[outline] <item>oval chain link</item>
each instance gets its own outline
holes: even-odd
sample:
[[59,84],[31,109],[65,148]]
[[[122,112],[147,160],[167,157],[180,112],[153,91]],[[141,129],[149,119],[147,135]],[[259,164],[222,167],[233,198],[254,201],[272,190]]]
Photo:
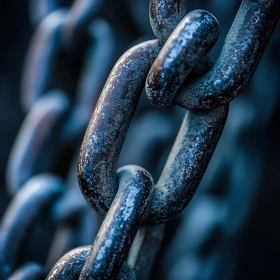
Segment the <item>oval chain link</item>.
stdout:
[[[148,278],[151,272],[154,259],[164,235],[164,226],[152,227],[150,231],[142,227],[126,263],[126,257],[140,226],[161,224],[173,218],[185,209],[194,195],[214,152],[223,130],[228,115],[229,103],[245,88],[251,79],[279,19],[280,13],[280,2],[276,0],[243,0],[217,61],[212,63],[208,54],[219,36],[219,26],[215,17],[206,11],[196,10],[186,14],[187,0],[150,0],[150,20],[156,39],[142,43],[128,50],[116,63],[102,91],[84,137],[78,159],[78,178],[81,192],[90,206],[106,217],[92,246],[78,248],[67,253],[54,266],[46,279],[125,279]],[[19,135],[9,162],[8,185],[10,193],[15,196],[5,214],[0,227],[0,279],[31,279],[45,276],[44,268],[35,263],[28,263],[18,268],[17,257],[28,229],[38,215],[42,215],[47,206],[51,209],[48,219],[66,224],[66,232],[70,235],[73,228],[66,223],[69,217],[85,215],[82,201],[75,198],[77,193],[57,176],[45,174],[35,175],[47,169],[36,165],[42,150],[46,151],[51,139],[57,140],[55,147],[72,148],[77,145],[91,114],[111,63],[114,50],[111,26],[104,20],[92,21],[102,4],[102,0],[75,0],[70,9],[61,8],[61,1],[31,1],[32,22],[40,24],[33,38],[25,66],[22,88],[23,105],[28,114]],[[174,144],[158,182],[154,185],[152,176],[139,166],[125,166],[117,171],[119,156],[144,86],[151,104],[156,107],[165,108],[176,104],[188,109]],[[75,54],[75,50],[86,42],[88,50],[80,81],[76,84],[76,96],[73,101],[66,96],[68,85],[60,86],[53,74],[62,71],[59,67],[61,53]],[[66,248],[61,248],[59,253],[49,256],[49,260],[56,259]],[[51,163],[58,162],[54,152],[49,155]],[[150,265],[145,267],[146,254],[151,254]],[[67,208],[65,200],[73,196],[71,207]],[[149,235],[157,237],[154,243],[147,239]],[[141,268],[146,268],[146,273],[141,272]]]

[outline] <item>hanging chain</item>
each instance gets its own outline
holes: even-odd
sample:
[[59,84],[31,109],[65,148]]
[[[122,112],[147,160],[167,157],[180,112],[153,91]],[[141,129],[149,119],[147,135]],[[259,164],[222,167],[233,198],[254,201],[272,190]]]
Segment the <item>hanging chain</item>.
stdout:
[[[78,175],[81,190],[89,205],[105,215],[109,211],[85,262],[84,266],[80,265],[79,279],[113,279],[121,269],[126,254],[135,235],[135,229],[127,231],[131,222],[138,229],[140,225],[151,225],[165,222],[178,214],[187,206],[201,180],[221,135],[227,117],[228,103],[240,93],[250,81],[279,18],[280,1],[243,1],[226,40],[220,56],[209,72],[197,78],[189,74],[196,68],[203,69],[200,61],[205,61],[206,69],[211,62],[207,55],[217,39],[218,33],[218,22],[210,13],[199,10],[194,11],[185,16],[187,1],[163,0],[150,0],[150,15],[152,27],[158,40],[145,42],[127,51],[119,60],[112,71],[101,94],[84,138],[80,153],[78,168]],[[147,172],[138,167],[127,166],[116,172],[118,158],[145,81],[148,98],[155,107],[166,107],[176,104],[191,110],[187,113],[159,181],[152,187],[151,200],[144,216],[135,216],[133,221],[127,220],[134,218],[130,214],[144,209],[133,198],[129,202],[130,206],[128,212],[126,196],[123,192],[125,178],[119,175],[124,168],[131,177],[126,182],[135,180],[135,186],[142,183],[150,185],[153,181],[138,178],[137,172]],[[49,275],[49,279],[64,279],[55,266]],[[121,229],[123,236],[116,239],[110,235],[113,226],[115,235]],[[63,258],[64,263],[70,263],[71,252]],[[120,214],[120,218],[115,220]]]
[[[278,21],[280,13],[280,3],[276,0],[243,0],[217,61],[213,63],[207,55],[219,37],[219,25],[217,19],[207,11],[196,10],[186,14],[187,0],[150,0],[150,20],[156,39],[142,43],[128,50],[116,63],[102,91],[84,137],[78,159],[78,178],[81,191],[87,203],[101,214],[106,216],[93,245],[72,250],[62,257],[53,267],[47,279],[147,279],[164,234],[164,227],[156,225],[166,222],[181,213],[190,202],[203,176],[222,133],[227,117],[229,104],[249,83]],[[41,276],[46,272],[39,264],[27,264],[17,268],[17,257],[27,231],[39,213],[49,206],[51,215],[47,218],[61,225],[75,214],[81,220],[81,211],[86,211],[83,203],[77,199],[76,188],[65,188],[66,183],[57,176],[39,173],[55,169],[61,160],[56,153],[60,150],[65,154],[77,145],[91,114],[108,67],[112,50],[104,47],[101,40],[110,38],[110,26],[102,20],[91,21],[102,1],[76,0],[69,10],[60,8],[59,1],[31,1],[36,12],[32,18],[34,23],[40,22],[30,47],[23,78],[23,106],[28,113],[13,150],[8,169],[8,188],[10,193],[15,196],[6,212],[0,228],[0,274],[3,279],[23,274],[26,280]],[[138,166],[127,166],[117,169],[119,156],[144,86],[149,100],[154,107],[164,108],[178,105],[187,109],[185,117],[161,175],[155,184],[149,172]],[[83,67],[80,81],[67,80],[67,61],[79,48],[79,42],[88,46],[87,65]],[[72,100],[63,92],[73,88],[74,82],[77,96]],[[75,199],[71,207],[66,208],[70,192]],[[43,167],[37,164],[43,155],[46,159]],[[60,256],[50,256],[50,260],[57,260]],[[68,233],[72,228],[70,224],[66,226]],[[90,81],[97,71],[95,82]],[[135,237],[137,241],[129,251]],[[52,266],[54,261],[49,261],[48,267]],[[63,247],[59,254],[65,253]],[[154,237],[153,242],[147,237]]]
[[[79,192],[76,174],[77,150],[93,109],[110,69],[114,52],[113,32],[111,27],[104,19],[95,19],[102,2],[98,0],[75,0],[69,9],[59,1],[30,1],[32,22],[36,25],[35,32],[28,50],[22,78],[22,105],[27,114],[16,140],[10,156],[7,171],[7,184],[8,192],[13,196],[12,200],[3,217],[0,229],[0,279],[45,279],[47,273],[60,257],[73,247],[89,244],[95,231],[99,226],[99,220],[86,206],[82,197]],[[26,237],[34,231],[34,226],[37,222],[41,224],[46,224],[51,227],[55,225],[57,229],[48,254],[45,267],[36,263],[27,263],[19,266],[19,256],[26,245]],[[46,208],[50,214],[46,215]],[[72,78],[78,75],[79,79]],[[58,73],[57,78],[53,73]],[[82,57],[83,66],[80,62]]]

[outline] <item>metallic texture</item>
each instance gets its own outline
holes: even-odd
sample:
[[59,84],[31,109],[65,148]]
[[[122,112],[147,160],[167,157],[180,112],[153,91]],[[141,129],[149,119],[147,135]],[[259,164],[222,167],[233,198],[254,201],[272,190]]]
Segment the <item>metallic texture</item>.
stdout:
[[144,86],[146,77],[150,68],[160,49],[160,44],[156,41],[148,41],[137,46],[131,49],[124,54],[116,64],[109,77],[102,92],[85,135],[79,156],[78,175],[80,187],[83,194],[88,203],[102,214],[105,215],[110,207],[114,199],[118,189],[116,171],[119,155],[129,126],[136,108],[139,97]]
[[119,190],[101,227],[80,276],[80,279],[114,279],[117,275],[121,267],[123,261],[129,249],[140,226],[145,212],[150,201],[153,184],[153,180],[149,173],[140,167],[134,166],[125,166],[118,171],[117,176],[118,176]]
[[[238,267],[239,257],[241,253],[238,249],[240,242],[240,237],[252,212],[256,196],[262,183],[266,163],[267,150],[270,146],[265,143],[268,136],[266,132],[275,115],[274,114],[279,98],[279,86],[280,82],[277,76],[277,61],[271,64],[271,60],[266,58],[271,57],[271,49],[265,55],[255,74],[255,76],[249,89],[231,104],[228,120],[222,138],[207,170],[198,192],[183,215],[180,225],[166,253],[166,258],[163,265],[166,279],[175,280],[181,279],[226,280],[231,279]],[[277,42],[279,36],[274,36],[271,43]],[[230,11],[230,7],[227,7],[227,15]]]
[[[65,255],[57,262],[55,266],[50,272],[46,280],[78,280],[83,267],[90,252],[91,246],[85,246],[78,248],[72,250]],[[129,266],[124,262],[119,273],[115,280],[134,280],[136,279],[133,272]]]
[[61,193],[63,189],[62,181],[56,177],[45,174],[36,176],[29,180],[17,193],[12,202],[9,206],[2,220],[0,228],[0,279],[6,279],[16,267],[18,257],[22,244],[28,233],[29,228],[42,213],[42,212],[47,206],[51,206],[54,201]]
[[[145,78],[152,62],[159,50],[159,44],[155,41],[150,41],[141,44],[128,51],[118,62],[111,73],[104,88],[88,128],[81,148],[78,167],[78,172],[80,187],[83,194],[90,206],[96,208],[102,215],[107,212],[117,191],[116,168],[120,151],[129,125],[134,113]],[[186,207],[193,195],[202,177],[220,137],[227,117],[227,106],[210,112],[188,112],[159,181],[156,185],[150,207],[145,219],[145,224],[154,224],[164,222],[178,214]]]
[[[151,26],[156,37],[162,45],[167,41],[171,34],[174,30],[184,18],[187,14],[186,10],[188,1],[186,0],[150,0],[149,7],[149,11]],[[207,55],[202,55],[197,62],[191,72],[189,76],[198,77],[210,70],[213,63],[208,57]]]
[[175,28],[185,16],[186,14],[187,5],[188,1],[186,0],[150,0],[150,9],[149,9],[151,25],[154,33],[157,39],[163,44],[169,37]]
[[[196,10],[186,16],[187,0],[150,0],[150,17],[152,28],[157,40],[144,42],[128,50],[115,65],[103,89],[85,135],[79,155],[78,166],[78,178],[81,191],[88,204],[103,215],[107,214],[92,246],[78,248],[64,255],[54,266],[46,279],[137,279],[151,278],[165,233],[165,225],[153,225],[166,222],[182,212],[189,203],[200,183],[222,133],[227,118],[229,103],[249,82],[264,51],[280,15],[280,2],[276,0],[243,0],[219,58],[214,65],[207,55],[218,38],[219,28],[216,18],[206,11]],[[9,190],[14,196],[0,226],[0,279],[41,279],[45,271],[37,264],[26,263],[18,269],[18,258],[29,229],[37,217],[41,218],[46,207],[51,210],[45,217],[58,225],[47,260],[47,268],[52,266],[63,253],[72,248],[92,242],[99,221],[85,205],[78,193],[77,182],[73,165],[64,183],[56,176],[44,174],[36,175],[36,162],[43,149],[47,155],[45,161],[52,156],[45,144],[51,142],[53,147],[74,149],[84,131],[114,58],[114,33],[110,25],[104,20],[93,20],[102,5],[102,0],[75,0],[70,8],[59,9],[63,1],[31,1],[33,22],[40,22],[27,56],[22,83],[23,105],[28,113],[10,158],[8,176]],[[176,104],[193,111],[187,111],[179,132],[158,181],[155,186],[151,175],[141,167],[129,165],[117,170],[120,153],[146,80],[147,96],[155,107],[167,107]],[[216,200],[207,196],[201,205],[195,204],[206,218],[204,223],[197,223],[197,229],[193,225],[192,246],[189,248],[205,258],[212,242],[217,243],[213,236],[220,232],[226,216],[225,203],[218,204]],[[73,57],[80,46],[83,53],[76,57],[85,59],[78,81],[59,81],[53,71],[64,73],[61,65],[63,55]],[[149,136],[140,138],[151,143],[157,141],[166,141],[175,130],[171,120],[157,126],[168,127],[168,133],[153,133]],[[140,143],[135,147],[142,153],[153,153],[145,147],[146,143]],[[227,222],[236,225],[240,223],[238,219]],[[57,88],[67,91],[69,99],[61,92]],[[52,142],[54,128],[59,131]],[[196,235],[201,228],[204,234]],[[243,157],[237,162],[242,166]],[[162,147],[162,157],[166,147]]]
[[161,175],[153,190],[152,200],[146,215],[145,224],[153,224],[162,223],[172,218],[183,210],[187,206],[194,194],[202,178],[218,142],[224,127],[227,118],[228,110],[228,105],[214,110],[205,112],[188,111],[184,119],[174,144]]
[[188,109],[212,109],[228,103],[238,95],[249,83],[264,52],[280,16],[280,2],[277,0],[243,0],[236,17],[226,39],[220,55],[213,67],[207,74],[195,81],[186,83],[179,92],[175,100],[178,105]]
[[164,45],[158,56],[152,66],[147,78],[146,87],[147,96],[154,107],[168,107],[172,105],[174,97],[188,75],[202,56],[211,48],[218,38],[219,32],[219,25],[215,17],[206,11],[196,10],[189,13],[178,25]]

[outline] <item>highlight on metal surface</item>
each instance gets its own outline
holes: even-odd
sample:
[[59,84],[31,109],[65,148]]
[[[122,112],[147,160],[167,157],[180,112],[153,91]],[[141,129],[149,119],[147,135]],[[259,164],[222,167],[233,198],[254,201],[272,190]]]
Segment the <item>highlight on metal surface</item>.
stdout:
[[[131,10],[133,5],[123,2],[118,12],[113,11],[118,5],[101,0],[30,0],[30,16],[32,24],[37,25],[26,56],[22,80],[22,105],[27,114],[12,150],[7,169],[7,188],[12,198],[0,224],[0,279],[7,280],[44,279],[49,269],[48,280],[128,279],[152,279],[161,253],[166,250],[167,242],[180,243],[180,261],[188,260],[186,278],[209,280],[215,274],[212,270],[223,263],[219,240],[226,241],[241,227],[252,191],[245,193],[234,218],[232,208],[239,189],[232,190],[240,181],[236,180],[236,173],[247,164],[251,166],[248,175],[261,169],[261,164],[248,162],[256,157],[253,143],[232,151],[238,158],[232,164],[229,157],[217,160],[206,183],[202,180],[221,136],[228,117],[229,104],[250,82],[278,21],[280,14],[280,2],[276,0],[243,0],[217,60],[212,62],[209,53],[219,37],[219,22],[210,12],[195,9],[187,14],[187,0],[149,0],[150,32],[145,23],[135,29],[143,14]],[[55,227],[44,265],[20,258],[30,231],[37,221]],[[242,124],[234,126],[233,132],[224,134],[234,149],[251,127],[259,132],[273,112],[270,106],[261,122],[254,114],[259,111],[245,97],[239,104],[247,114],[233,111],[242,118]],[[208,186],[195,198],[181,227],[185,227],[189,241],[179,235],[178,240],[166,241],[168,221],[176,217],[188,206],[201,182]],[[116,40],[129,41],[134,29],[137,34],[153,32],[157,39],[143,42],[127,50],[116,63],[105,83],[117,52],[127,47],[128,43],[117,47]],[[132,130],[134,135],[127,159],[133,161],[138,155],[144,167],[149,162],[151,169],[129,164],[119,168],[121,152],[131,123],[136,124]],[[232,181],[222,188],[220,198],[214,197],[217,191],[214,186],[222,177],[226,174]],[[144,88],[152,108],[140,98]],[[169,143],[176,133],[184,113],[184,117],[172,148]],[[167,276],[174,277],[173,273],[180,265],[174,264]],[[170,236],[176,236],[177,225],[168,232]],[[120,27],[125,14],[129,26]],[[92,208],[105,217],[103,223]],[[147,127],[154,131],[144,136]],[[183,107],[180,112],[176,109],[173,105]],[[158,180],[155,184],[151,174]],[[252,179],[250,187],[257,182]],[[168,108],[161,111],[157,108]]]

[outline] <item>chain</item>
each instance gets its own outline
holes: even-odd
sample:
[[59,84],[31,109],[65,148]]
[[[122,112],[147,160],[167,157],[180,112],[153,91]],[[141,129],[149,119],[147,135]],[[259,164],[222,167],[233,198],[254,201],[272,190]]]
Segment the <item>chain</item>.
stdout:
[[[164,236],[165,226],[159,225],[174,218],[186,208],[200,183],[218,143],[227,119],[229,104],[250,82],[279,18],[280,4],[278,0],[243,0],[217,61],[213,63],[208,55],[218,38],[219,26],[217,19],[210,13],[202,10],[196,10],[186,14],[187,0],[150,0],[150,19],[156,40],[146,41],[128,50],[116,63],[100,95],[83,140],[78,159],[78,178],[81,192],[88,204],[102,215],[106,215],[93,245],[74,249],[66,254],[53,266],[56,261],[67,251],[68,244],[49,256],[47,268],[53,267],[46,279],[149,279]],[[28,113],[13,150],[8,168],[8,188],[10,193],[15,196],[5,214],[0,229],[0,272],[2,278],[15,277],[30,279],[44,275],[44,268],[37,264],[26,264],[18,268],[16,259],[28,230],[39,213],[43,216],[44,209],[49,208],[50,215],[47,219],[63,226],[59,230],[71,235],[74,226],[69,223],[69,217],[76,216],[78,224],[94,223],[92,219],[82,222],[89,210],[78,197],[77,188],[69,186],[56,175],[40,174],[44,171],[54,171],[62,160],[57,154],[58,149],[62,155],[75,151],[86,126],[110,65],[112,50],[107,43],[111,36],[110,26],[102,20],[91,21],[102,2],[98,1],[76,0],[70,9],[61,9],[62,2],[43,1],[31,1],[31,11],[36,10],[31,20],[35,23],[40,22],[30,47],[23,77],[23,106]],[[158,181],[154,183],[152,176],[144,169],[138,166],[128,165],[118,169],[119,157],[144,86],[150,103],[155,107],[166,108],[177,104],[187,110],[177,137]],[[67,53],[69,58],[82,46],[89,44],[88,64],[83,67],[80,81],[67,80]],[[76,99],[70,100],[64,92],[72,93],[70,88],[76,88]],[[37,165],[43,155],[45,167]],[[75,168],[71,168],[69,178],[75,176]],[[54,242],[54,247],[62,241],[58,231],[58,242]],[[133,149],[141,149],[142,142]],[[75,156],[72,165],[77,165]],[[97,72],[96,79],[90,81]],[[20,232],[19,238],[14,236]]]
[[[69,9],[62,1],[30,1],[32,22],[37,26],[29,48],[24,67],[22,81],[22,105],[27,114],[16,140],[10,156],[7,171],[7,184],[8,192],[13,196],[12,200],[3,217],[0,229],[0,279],[45,279],[48,270],[56,263],[59,258],[71,248],[82,245],[86,245],[91,242],[96,230],[99,226],[100,219],[87,208],[78,189],[76,174],[77,149],[103,85],[109,72],[115,50],[112,27],[104,19],[95,19],[98,11],[101,7],[101,1],[75,0]],[[21,264],[18,259],[26,245],[26,237],[34,232],[36,222],[48,227],[57,227],[46,261],[45,266],[35,263]],[[59,73],[58,78],[54,79],[54,73]],[[84,64],[79,66],[82,57]],[[80,79],[72,78],[80,75]],[[65,166],[65,159],[69,162]]]
[[[279,81],[275,78],[275,74],[263,75],[269,68],[272,74],[277,71],[277,66],[267,58],[274,55],[273,46],[277,44],[277,35],[270,40],[270,48],[265,52],[265,56],[258,68],[248,90],[231,104],[229,116],[223,135],[197,192],[192,202],[182,216],[179,227],[172,240],[162,267],[164,268],[163,275],[168,279],[176,280],[183,279],[201,279],[206,280],[233,279],[237,273],[242,255],[239,250],[243,239],[243,234],[246,228],[246,223],[252,215],[253,205],[261,185],[261,181],[264,175],[265,159],[267,152],[267,130],[274,117],[273,113],[278,100]],[[230,6],[226,6],[227,10],[220,8],[220,12],[228,17],[231,11]],[[271,88],[265,88],[268,83]],[[257,137],[258,141],[254,141]]]
[[[206,56],[217,39],[218,31],[218,21],[209,13],[198,10],[191,12],[184,18],[187,1],[157,0],[150,0],[150,17],[154,32],[159,41],[145,42],[127,51],[116,64],[110,75],[102,92],[83,141],[79,158],[78,173],[81,190],[89,205],[103,214],[109,211],[88,256],[84,266],[80,268],[79,279],[112,279],[121,268],[125,254],[130,246],[122,240],[134,239],[136,230],[127,231],[127,223],[134,222],[137,228],[142,224],[155,224],[165,222],[180,213],[190,201],[203,175],[218,142],[227,117],[228,106],[219,107],[226,104],[239,94],[249,82],[256,68],[279,18],[279,1],[243,1],[225,43],[219,58],[210,71],[200,78],[189,80],[188,76],[202,56]],[[116,170],[119,155],[145,81],[147,94],[152,104],[158,107],[166,107],[176,103],[181,106],[192,110],[187,113],[159,181],[153,187],[151,201],[142,220],[122,221],[130,216],[122,212],[127,206],[123,190],[123,181],[119,179]],[[121,227],[123,236],[117,240],[110,235],[112,223],[117,232]],[[138,204],[131,199],[129,213],[139,210]],[[127,172],[135,172],[139,168],[126,166]],[[54,267],[48,278],[55,277],[56,267]],[[122,214],[118,221],[113,219],[120,214]],[[200,111],[196,109],[206,109],[210,111]],[[122,204],[121,209],[114,206]],[[203,61],[210,61],[204,57]]]

